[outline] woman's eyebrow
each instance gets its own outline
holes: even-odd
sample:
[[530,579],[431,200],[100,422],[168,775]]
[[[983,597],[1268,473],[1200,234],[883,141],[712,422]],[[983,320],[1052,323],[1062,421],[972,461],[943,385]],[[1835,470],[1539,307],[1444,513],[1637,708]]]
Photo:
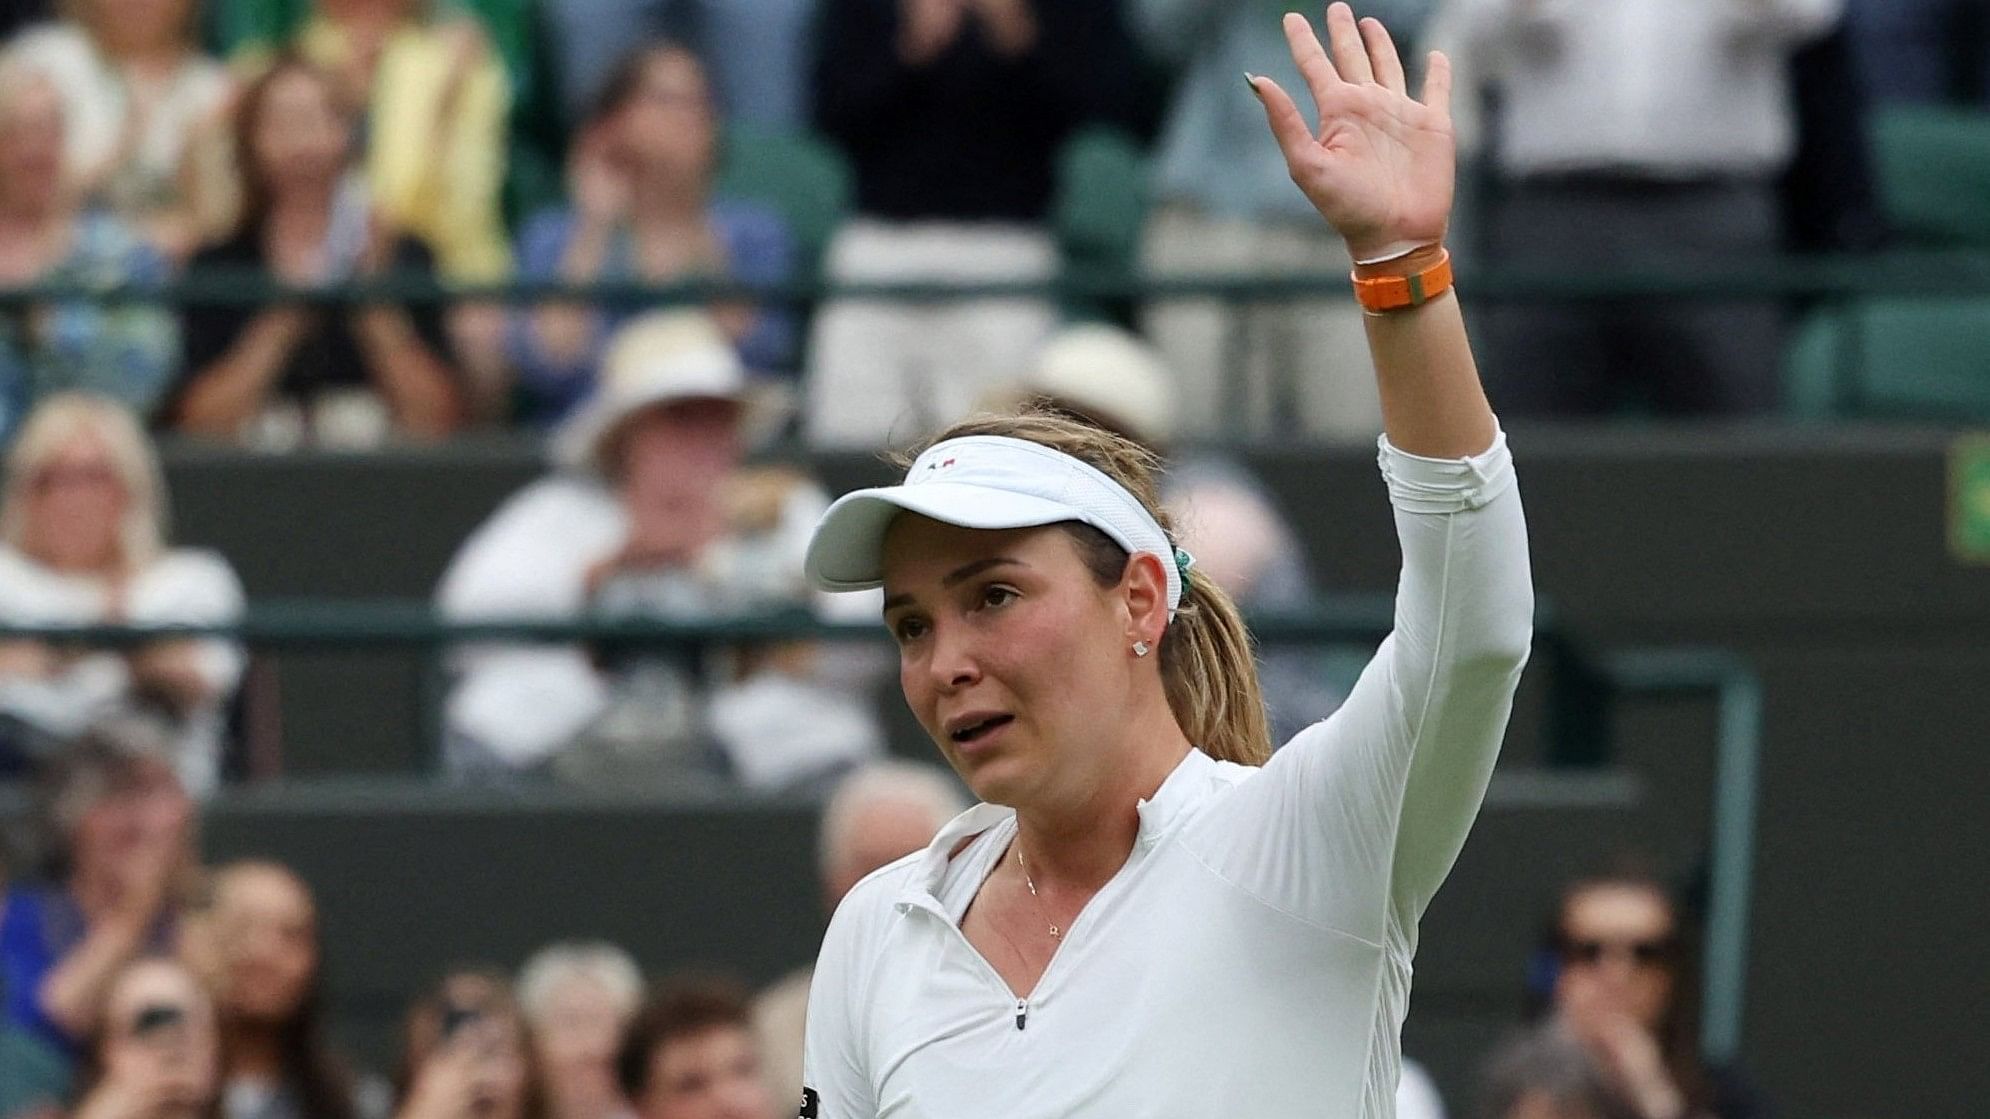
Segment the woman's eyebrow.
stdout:
[[[1022,561],[1013,557],[997,556],[974,561],[954,570],[943,577],[941,581],[943,587],[952,587],[983,572],[1002,566],[1028,566]],[[894,609],[914,604],[914,596],[908,592],[887,597],[881,606],[881,613],[887,614]]]

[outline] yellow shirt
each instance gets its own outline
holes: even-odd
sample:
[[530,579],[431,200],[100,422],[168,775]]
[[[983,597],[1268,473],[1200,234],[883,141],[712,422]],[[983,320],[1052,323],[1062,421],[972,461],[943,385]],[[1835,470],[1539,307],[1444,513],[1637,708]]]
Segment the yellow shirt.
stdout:
[[[512,258],[499,207],[506,165],[506,127],[511,93],[501,60],[482,42],[465,47],[470,25],[426,25],[410,22],[393,32],[381,50],[370,93],[366,174],[375,207],[403,232],[422,239],[436,254],[444,278],[466,282],[498,281],[508,277]],[[345,68],[352,46],[347,31],[316,16],[300,30],[295,44],[306,58],[337,73]]]

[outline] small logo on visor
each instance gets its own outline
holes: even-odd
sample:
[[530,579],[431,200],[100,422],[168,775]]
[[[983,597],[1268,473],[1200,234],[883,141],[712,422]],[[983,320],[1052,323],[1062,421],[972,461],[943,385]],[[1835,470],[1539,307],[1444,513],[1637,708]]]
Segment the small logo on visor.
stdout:
[[944,460],[929,462],[926,467],[927,472],[936,471],[953,467],[958,460],[954,457],[949,457]]

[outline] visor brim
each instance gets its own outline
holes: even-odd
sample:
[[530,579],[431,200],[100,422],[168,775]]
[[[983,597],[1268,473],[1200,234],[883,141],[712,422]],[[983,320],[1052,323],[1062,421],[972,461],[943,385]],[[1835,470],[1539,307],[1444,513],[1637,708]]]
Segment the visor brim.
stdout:
[[871,589],[883,585],[882,552],[885,536],[894,517],[908,512],[957,527],[996,531],[1041,526],[1069,521],[1090,522],[1081,511],[1062,502],[974,484],[935,482],[911,486],[894,486],[855,491],[837,500],[822,517],[810,542],[804,562],[805,575],[813,586],[826,591],[851,591]]

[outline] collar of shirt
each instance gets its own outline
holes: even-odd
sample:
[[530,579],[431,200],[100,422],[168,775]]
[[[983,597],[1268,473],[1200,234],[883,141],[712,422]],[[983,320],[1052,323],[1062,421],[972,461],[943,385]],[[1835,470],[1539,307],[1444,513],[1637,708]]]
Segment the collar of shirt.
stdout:
[[[915,870],[896,906],[901,913],[915,907],[943,911],[949,873],[957,869],[956,847],[962,857],[969,853],[963,841],[977,842],[985,838],[1005,840],[1014,830],[1015,809],[983,802],[969,809],[943,827],[918,858]],[[1190,751],[1150,797],[1141,799],[1135,807],[1140,820],[1135,842],[1136,851],[1147,851],[1173,830],[1174,826],[1217,787],[1220,764],[1197,748]]]

